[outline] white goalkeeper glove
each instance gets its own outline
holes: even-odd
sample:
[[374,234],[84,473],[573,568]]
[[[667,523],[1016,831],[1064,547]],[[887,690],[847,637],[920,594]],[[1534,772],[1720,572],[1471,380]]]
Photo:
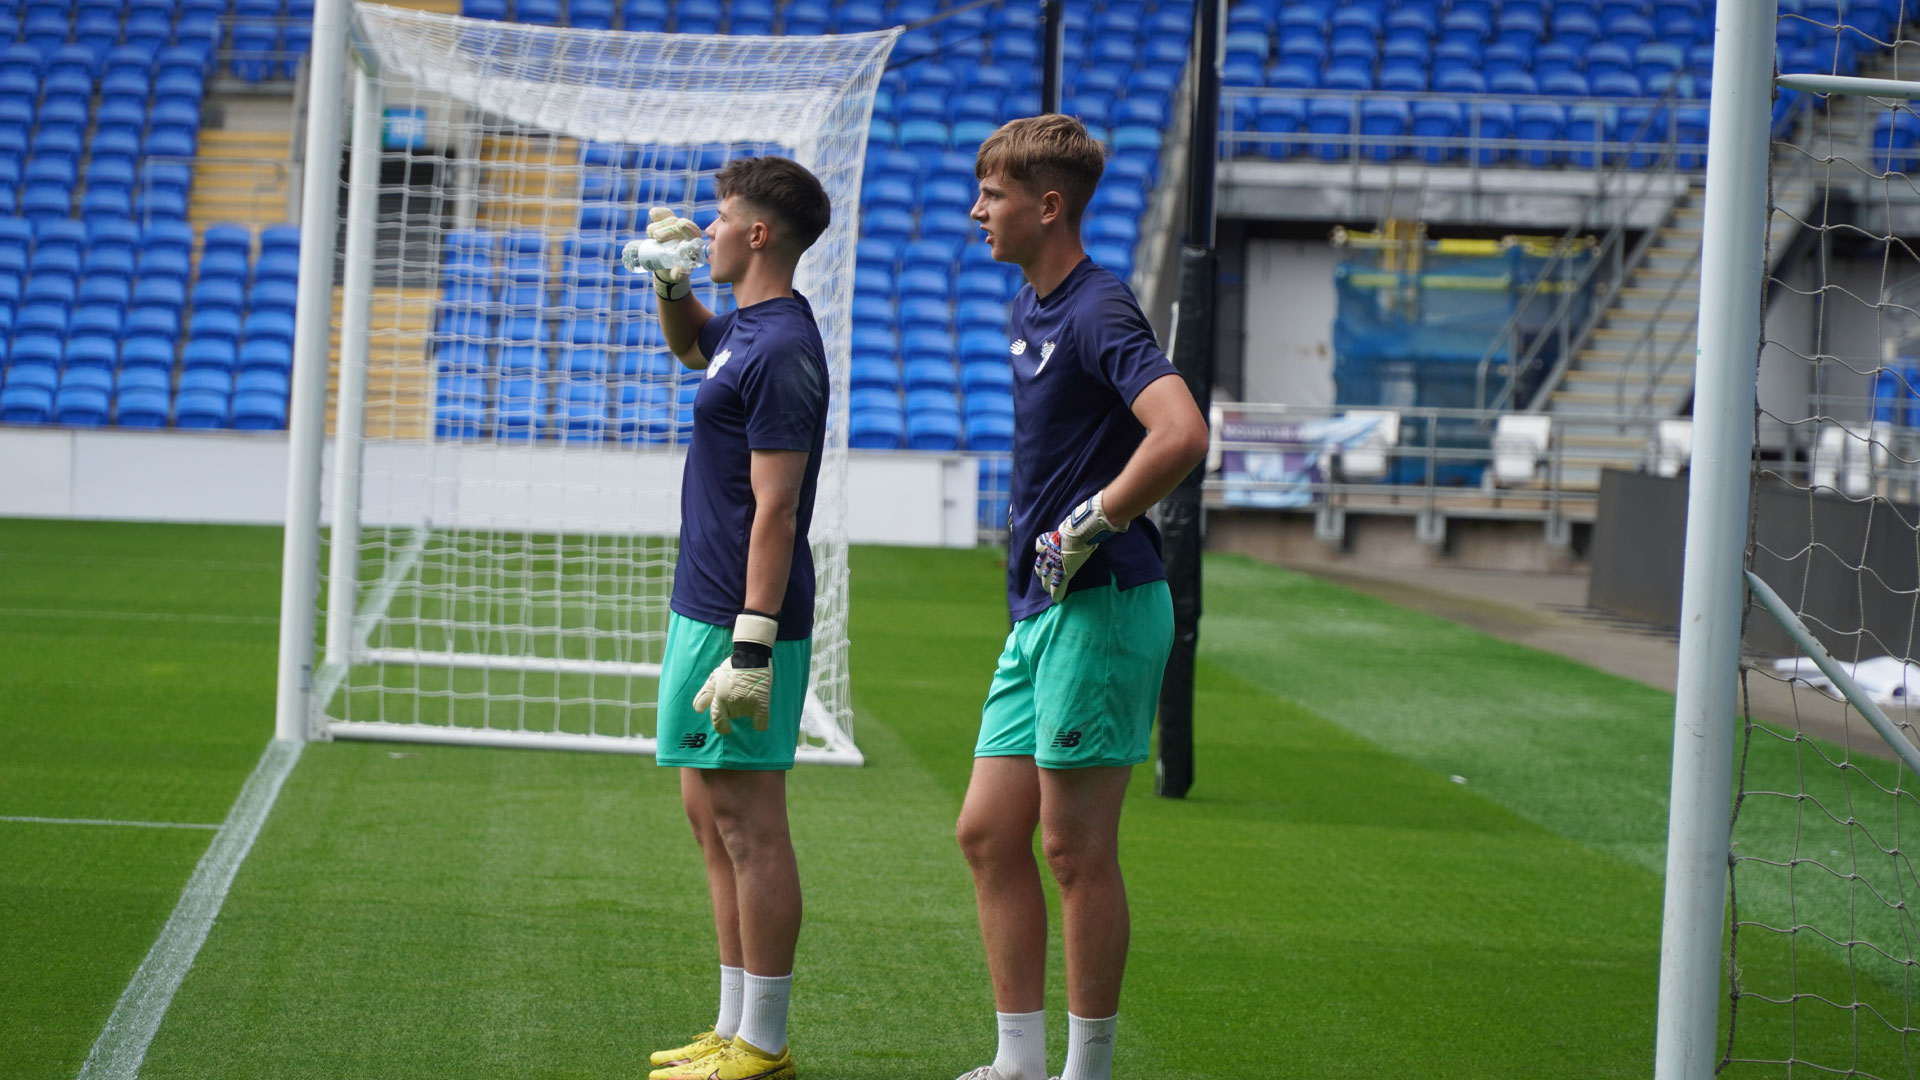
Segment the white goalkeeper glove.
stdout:
[[623,264],[630,271],[646,270],[652,274],[656,293],[663,300],[679,300],[688,295],[691,289],[687,279],[692,268],[704,262],[704,234],[696,223],[661,206],[650,209],[646,240],[630,241],[622,251]]
[[759,613],[744,612],[737,617],[733,633],[734,653],[713,671],[693,700],[694,709],[708,712],[711,724],[720,735],[730,735],[733,719],[750,719],[756,731],[768,731],[770,715],[771,656],[778,629],[777,619]]
[[1065,599],[1072,577],[1100,544],[1116,533],[1126,531],[1127,525],[1114,525],[1105,514],[1102,491],[1097,493],[1073,509],[1055,531],[1041,534],[1035,541],[1034,573],[1055,603]]

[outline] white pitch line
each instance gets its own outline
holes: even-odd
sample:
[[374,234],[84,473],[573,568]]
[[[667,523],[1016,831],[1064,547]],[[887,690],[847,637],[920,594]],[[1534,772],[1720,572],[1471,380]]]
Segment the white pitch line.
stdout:
[[0,815],[0,822],[64,825],[131,827],[140,828],[204,830],[216,830],[222,827],[216,824],[137,821],[109,819],[64,818]]
[[156,1031],[207,935],[234,878],[270,812],[280,790],[302,753],[304,741],[276,739],[267,746],[230,812],[195,869],[167,923],[119,999],[78,1074],[78,1080],[134,1080]]
[[156,622],[202,622],[220,624],[263,625],[278,625],[278,618],[271,616],[235,615],[201,613],[118,611],[49,608],[0,607],[0,616],[82,618],[88,618]]

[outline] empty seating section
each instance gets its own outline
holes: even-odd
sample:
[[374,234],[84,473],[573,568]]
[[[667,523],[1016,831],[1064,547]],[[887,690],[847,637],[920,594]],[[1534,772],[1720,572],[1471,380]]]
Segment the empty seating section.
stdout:
[[[1611,159],[1638,138],[1676,139],[1683,168],[1703,164],[1712,60],[1713,0],[1284,0],[1235,0],[1228,13],[1222,54],[1225,145],[1236,155],[1344,159],[1458,161],[1474,153],[1482,164],[1592,166],[1597,142]],[[1891,43],[1903,10],[1895,0],[1781,0],[1777,37],[1781,71],[1852,75],[1866,57]],[[1797,95],[1783,90],[1775,104],[1776,125],[1787,120]],[[1879,145],[1898,147],[1901,133],[1886,132]],[[1234,93],[1237,88],[1261,88],[1265,93]]]
[[[903,36],[876,98],[864,180],[853,311],[850,442],[858,448],[1006,451],[1012,443],[1006,304],[1021,282],[1015,269],[992,261],[968,213],[977,195],[973,161],[978,144],[1005,120],[1040,111],[1038,8],[972,10]],[[618,160],[662,160],[657,149],[584,146],[582,208],[577,236],[457,234],[446,245],[434,342],[436,431],[443,437],[659,442],[686,437],[695,373],[683,373],[638,311],[652,296],[611,289],[603,270],[634,225],[620,179],[590,167]],[[1083,118],[1113,152],[1086,224],[1091,256],[1124,277],[1131,273],[1141,219],[1158,173],[1162,140],[1188,49],[1193,12],[1189,0],[1108,0],[1099,13],[1067,5],[1067,110]],[[860,31],[918,22],[942,9],[935,1],[626,0],[618,7],[593,0],[464,0],[465,15],[536,23],[692,33],[805,34]]]
[[[185,220],[203,88],[224,40],[226,74],[254,82],[291,76],[286,57],[306,47],[307,0],[37,0],[13,11],[15,41],[0,49],[0,200],[0,315],[6,319],[0,421],[189,428],[277,428],[286,425],[299,231],[211,225],[198,240]],[[975,199],[974,150],[1004,120],[1040,109],[1038,5],[975,9],[904,35],[876,98],[862,200],[852,320],[851,444],[862,448],[1008,451],[1013,414],[1005,306],[1020,284],[1016,269],[992,261],[968,213]],[[663,443],[686,439],[699,372],[686,372],[663,346],[643,280],[611,273],[640,199],[617,165],[662,157],[643,148],[584,144],[576,232],[470,230],[446,234],[428,350],[434,377],[433,428],[441,438]],[[1083,118],[1113,151],[1084,234],[1094,259],[1128,276],[1190,40],[1192,0],[1107,0],[1101,5],[1067,5],[1067,109]],[[463,0],[464,14],[543,24],[691,33],[820,34],[916,23],[948,5],[932,0]],[[718,168],[724,152],[700,156],[699,170]],[[690,195],[711,202],[711,180]]]
[[[0,7],[0,256],[0,319],[7,347],[0,359],[0,421],[85,425],[164,426],[174,420],[177,349],[190,304],[195,236],[187,220],[203,93],[225,9],[196,8],[189,0],[32,0]],[[284,390],[276,410],[246,412],[249,426],[284,425]],[[223,391],[218,426],[227,426],[232,410]]]

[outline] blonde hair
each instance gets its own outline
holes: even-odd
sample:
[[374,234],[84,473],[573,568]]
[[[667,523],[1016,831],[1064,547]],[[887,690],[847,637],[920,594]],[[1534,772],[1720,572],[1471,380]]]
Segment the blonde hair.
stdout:
[[1078,119],[1057,113],[1010,120],[982,142],[976,157],[976,179],[983,179],[996,171],[1038,196],[1055,190],[1064,197],[1067,220],[1078,223],[1103,173],[1106,155],[1104,147],[1093,138]]

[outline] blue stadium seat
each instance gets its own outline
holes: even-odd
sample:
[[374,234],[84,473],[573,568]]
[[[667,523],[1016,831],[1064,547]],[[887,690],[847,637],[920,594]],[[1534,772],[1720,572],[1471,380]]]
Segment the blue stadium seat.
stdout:
[[1012,450],[1014,425],[1012,417],[989,414],[967,417],[965,428],[967,450],[979,452],[1008,452]]
[[1542,46],[1534,53],[1532,71],[1535,79],[1543,84],[1551,77],[1562,72],[1580,73],[1584,64],[1584,55],[1570,46],[1556,41]]
[[28,385],[15,386],[10,377],[8,383],[0,388],[0,423],[27,424],[46,424],[52,418],[54,406],[54,391],[50,388]]
[[584,379],[574,378],[561,383],[556,418],[562,437],[568,442],[595,442],[604,440],[608,433],[607,394],[606,384],[598,379]]
[[490,396],[485,379],[469,376],[442,377],[437,386],[435,412],[435,435],[441,438],[483,438],[489,433],[488,402]]
[[941,391],[951,394],[959,387],[952,361],[953,344],[950,337],[939,335],[942,340],[937,343],[930,338],[919,348],[910,340],[907,347],[909,356],[917,357],[907,361],[902,370],[902,383],[909,395],[909,401],[913,392],[927,390]]
[[908,413],[906,428],[908,449],[935,451],[951,451],[959,449],[961,430],[958,414],[952,412],[928,410]]
[[[182,354],[182,365],[185,370],[207,369],[230,373],[237,367],[237,349],[231,340],[208,338],[196,338],[187,343]],[[167,350],[167,363],[171,364],[171,349]],[[123,363],[125,354],[123,347]]]
[[544,430],[546,422],[547,392],[544,381],[528,376],[504,376],[499,380],[496,412],[500,437],[509,440],[530,439],[540,430]]
[[[849,415],[849,446],[858,449],[892,450],[900,448],[905,439],[905,427],[897,407],[885,410],[879,409],[856,410]],[[0,419],[4,418],[4,402],[0,402]]]
[[285,395],[262,391],[235,392],[232,399],[232,426],[237,430],[281,430],[287,426],[287,399]]
[[190,323],[190,336],[193,340],[220,341],[237,345],[242,335],[242,321],[238,307],[216,306],[195,306]]
[[180,313],[178,307],[136,306],[129,311],[124,331],[129,335],[149,335],[173,339],[178,338],[180,329]]
[[[121,335],[123,320],[122,309],[109,305],[91,304],[75,308],[69,323],[69,333],[75,336],[90,335],[104,337],[117,342]],[[111,356],[108,365],[112,366]]]
[[1553,33],[1555,43],[1564,45],[1577,53],[1586,51],[1601,35],[1600,25],[1591,13],[1579,7],[1561,7],[1556,9],[1552,19]]
[[113,397],[109,391],[96,386],[63,386],[54,393],[54,422],[69,427],[102,427],[113,414]]
[[120,351],[120,363],[123,371],[136,368],[150,368],[171,374],[175,363],[175,352],[173,342],[169,339],[151,336],[131,336],[123,340]]
[[230,395],[224,392],[208,389],[187,389],[183,387],[175,399],[175,426],[184,429],[216,429],[228,427],[229,422]]
[[124,427],[149,428],[162,428],[166,426],[169,416],[169,394],[166,388],[137,387],[121,389],[115,398],[115,423]]
[[1514,138],[1536,144],[1521,149],[1517,155],[1529,164],[1540,167],[1554,163],[1558,159],[1559,148],[1539,144],[1563,140],[1567,120],[1566,109],[1560,105],[1541,103],[1525,103],[1514,108]]
[[1012,386],[1012,367],[998,356],[982,360],[969,360],[960,366],[960,384],[970,403],[977,396],[991,393],[1010,394]]

